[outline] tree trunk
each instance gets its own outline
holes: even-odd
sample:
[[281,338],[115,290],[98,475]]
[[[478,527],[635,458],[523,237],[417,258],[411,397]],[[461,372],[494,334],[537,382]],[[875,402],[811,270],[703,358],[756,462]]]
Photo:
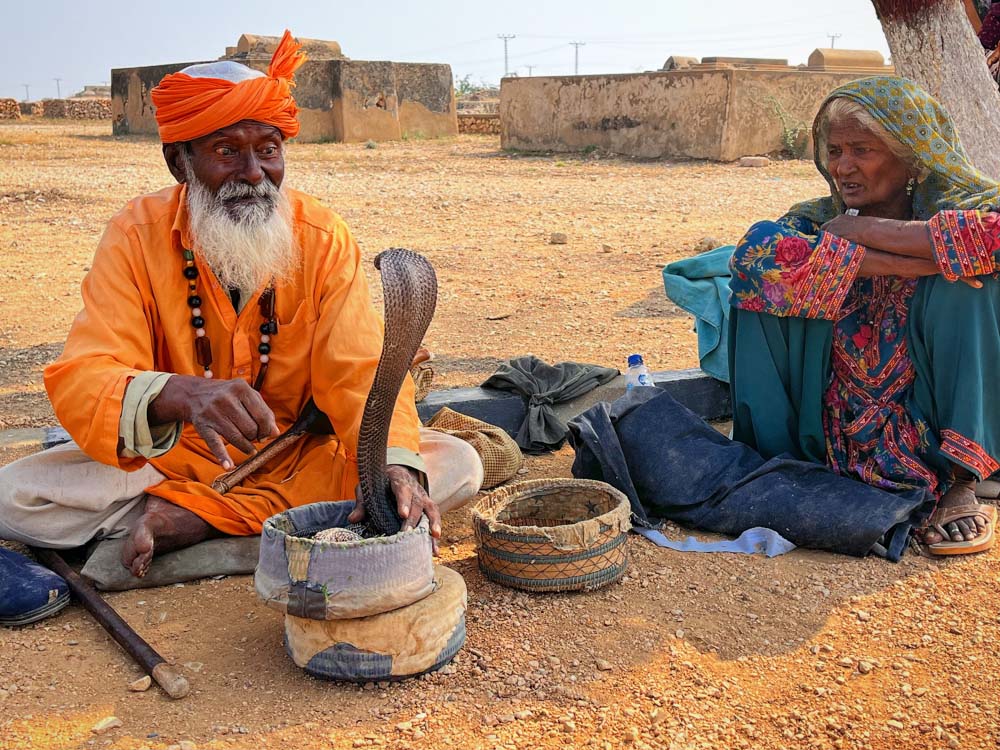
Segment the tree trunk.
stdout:
[[973,31],[962,0],[872,0],[887,39],[897,73],[919,83],[942,103],[952,117],[970,160],[982,171],[995,178],[1000,176],[1000,92],[986,65],[983,48]]

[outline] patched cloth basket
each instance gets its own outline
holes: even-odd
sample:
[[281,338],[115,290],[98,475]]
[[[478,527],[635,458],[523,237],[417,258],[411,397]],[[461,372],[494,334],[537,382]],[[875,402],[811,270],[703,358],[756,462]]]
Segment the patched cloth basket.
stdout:
[[439,565],[435,570],[436,590],[429,596],[411,605],[382,614],[350,620],[320,621],[285,615],[285,646],[294,663],[316,678],[362,682],[402,679],[437,670],[452,660],[464,644],[466,636],[465,619],[467,592],[463,577],[459,573]]
[[297,617],[318,620],[350,619],[380,614],[409,605],[430,595],[435,588],[431,541],[426,517],[413,529],[390,536],[341,542],[323,542],[310,538],[319,530],[348,526],[347,518],[354,506],[353,501],[315,503],[290,509],[267,519],[263,525],[259,560],[254,579],[255,589],[267,606]]
[[604,482],[578,479],[545,479],[526,481],[502,488],[481,499],[472,512],[480,568],[487,578],[497,583],[531,592],[592,590],[619,580],[627,568],[626,535],[631,526],[630,504],[624,494]]

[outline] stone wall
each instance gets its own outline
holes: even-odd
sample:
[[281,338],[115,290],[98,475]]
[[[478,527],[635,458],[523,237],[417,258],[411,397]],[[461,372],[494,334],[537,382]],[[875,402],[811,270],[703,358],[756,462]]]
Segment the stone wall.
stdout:
[[487,114],[465,113],[460,112],[458,115],[458,132],[462,134],[471,134],[500,135],[501,131],[500,118],[499,114]]
[[2,98],[0,101],[0,120],[21,119],[21,111],[18,103],[15,99],[9,98]]
[[85,99],[49,99],[41,101],[41,116],[49,118],[62,118],[80,120],[99,120],[112,119],[111,99],[87,98]]
[[[309,60],[297,71],[294,95],[299,108],[300,132],[297,140],[305,142],[359,142],[456,135],[458,131],[451,69],[449,65],[337,60]],[[164,76],[194,63],[176,64],[112,70],[112,96],[113,130],[116,135],[138,134],[157,135],[157,130],[150,92]],[[266,71],[268,60],[246,60],[245,65]]]
[[686,157],[730,162],[744,155],[778,152],[784,148],[781,120],[775,110],[778,106],[791,124],[803,124],[807,132],[821,102],[832,88],[861,76],[858,72],[811,71],[807,70],[759,71],[744,69],[682,70],[621,75],[512,78],[502,80],[500,110],[502,147],[526,150],[581,151],[589,147],[642,158]]

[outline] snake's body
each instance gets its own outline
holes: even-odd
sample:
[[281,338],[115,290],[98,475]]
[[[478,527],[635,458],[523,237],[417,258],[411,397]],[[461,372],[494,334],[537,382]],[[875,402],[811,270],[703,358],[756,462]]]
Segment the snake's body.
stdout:
[[358,462],[359,482],[368,525],[374,531],[383,535],[399,533],[401,523],[385,472],[389,429],[398,394],[435,311],[437,295],[437,282],[433,267],[423,256],[403,248],[392,248],[378,255],[374,263],[380,271],[384,293],[385,332],[381,356],[363,412],[358,441]]
[[[426,258],[408,249],[392,248],[379,254],[375,259],[376,268],[380,270],[384,295],[385,332],[381,355],[363,412],[358,441],[358,472],[362,499],[366,512],[367,535],[390,535],[400,532],[401,524],[385,471],[389,429],[399,391],[435,311],[437,296],[437,283],[434,269]],[[311,398],[295,425],[255,455],[230,472],[218,477],[212,487],[223,494],[293,444],[307,432],[316,431],[315,424],[329,424]]]

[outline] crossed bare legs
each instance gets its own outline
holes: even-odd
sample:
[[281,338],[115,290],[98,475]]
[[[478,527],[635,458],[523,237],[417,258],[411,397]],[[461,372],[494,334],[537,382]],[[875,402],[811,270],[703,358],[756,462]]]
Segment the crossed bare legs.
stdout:
[[122,563],[137,577],[142,577],[147,573],[154,555],[189,546],[206,539],[221,535],[218,531],[192,512],[155,496],[147,496],[145,510],[133,525],[122,553]]

